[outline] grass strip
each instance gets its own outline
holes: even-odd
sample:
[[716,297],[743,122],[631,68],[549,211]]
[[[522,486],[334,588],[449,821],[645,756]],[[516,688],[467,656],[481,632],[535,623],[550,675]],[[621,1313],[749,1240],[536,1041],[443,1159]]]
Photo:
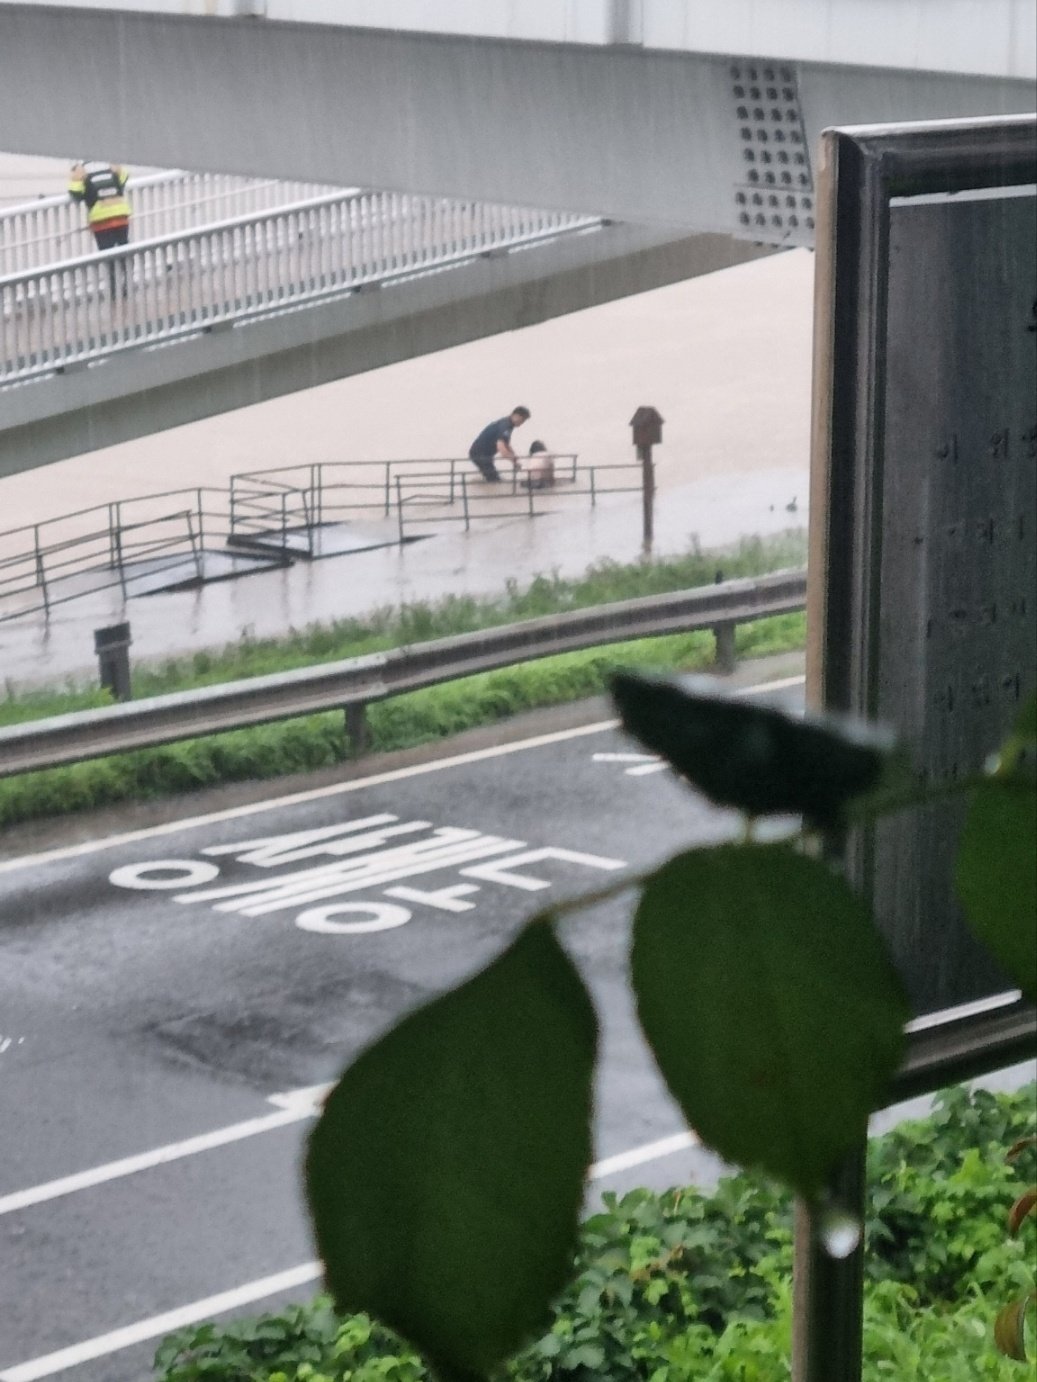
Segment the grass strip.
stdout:
[[[578,583],[540,577],[524,592],[514,588],[500,601],[459,599],[377,613],[370,619],[311,629],[274,643],[244,641],[218,653],[203,653],[134,674],[135,689],[143,697],[360,655],[367,652],[646,593],[683,588],[695,577],[698,585],[723,562],[724,577],[758,574],[802,561],[802,542],[787,539],[772,543],[753,542],[722,558],[695,553],[678,560],[634,567],[599,565]],[[0,826],[166,796],[228,782],[269,779],[334,765],[350,754],[342,712],[332,711],[0,780]],[[403,695],[369,706],[370,746],[375,753],[411,747],[500,721],[519,712],[573,701],[601,693],[617,666],[701,670],[713,664],[713,635],[705,631],[627,642],[539,660]],[[0,723],[17,723],[108,703],[104,692],[74,688],[8,697],[0,706]],[[740,657],[761,656],[803,647],[805,616],[791,613],[738,627],[736,645]]]

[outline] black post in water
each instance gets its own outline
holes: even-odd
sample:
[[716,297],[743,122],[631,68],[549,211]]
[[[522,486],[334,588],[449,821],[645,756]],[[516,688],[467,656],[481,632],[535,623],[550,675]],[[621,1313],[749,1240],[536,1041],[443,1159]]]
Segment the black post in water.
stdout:
[[633,430],[633,440],[642,468],[643,525],[643,555],[650,555],[654,538],[654,498],[655,488],[652,449],[654,444],[661,443],[663,418],[652,405],[642,405],[635,412],[630,424]]
[[94,630],[95,651],[98,655],[101,687],[110,691],[114,699],[124,701],[132,698],[130,667],[128,651],[131,641],[129,622]]

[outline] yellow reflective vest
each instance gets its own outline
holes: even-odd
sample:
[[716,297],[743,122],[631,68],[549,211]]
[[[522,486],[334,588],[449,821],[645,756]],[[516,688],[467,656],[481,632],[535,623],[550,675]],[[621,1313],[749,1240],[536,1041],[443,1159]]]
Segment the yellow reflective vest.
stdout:
[[87,220],[90,231],[99,231],[128,225],[131,215],[131,207],[124,191],[128,176],[124,168],[100,163],[89,163],[82,166],[81,174],[74,170],[68,185],[69,194],[74,200],[84,203],[87,209]]

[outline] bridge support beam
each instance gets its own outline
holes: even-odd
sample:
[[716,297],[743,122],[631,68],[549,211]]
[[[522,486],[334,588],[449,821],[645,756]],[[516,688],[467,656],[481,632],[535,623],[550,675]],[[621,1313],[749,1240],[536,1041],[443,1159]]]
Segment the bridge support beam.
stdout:
[[809,150],[825,126],[1016,112],[1033,108],[1033,79],[797,60],[759,53],[736,58],[696,52],[645,49],[622,42],[598,46],[352,28],[336,25],[6,3],[0,6],[0,125],[8,151],[69,156],[92,150],[128,163],[164,167],[189,166],[278,178],[295,178],[575,211],[699,231],[740,233],[734,189],[746,172],[744,131],[780,109],[783,134],[791,107]]

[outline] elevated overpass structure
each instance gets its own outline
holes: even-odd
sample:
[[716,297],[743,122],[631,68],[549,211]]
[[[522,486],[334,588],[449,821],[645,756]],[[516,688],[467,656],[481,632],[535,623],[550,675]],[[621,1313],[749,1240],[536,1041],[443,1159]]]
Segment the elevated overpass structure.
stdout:
[[473,261],[462,274],[421,274],[389,293],[361,294],[122,356],[117,369],[84,368],[0,393],[0,474],[705,272],[787,245],[811,245],[814,231],[812,152],[827,125],[1017,113],[1035,106],[1035,8],[1033,0],[898,0],[894,21],[887,0],[792,0],[780,6],[733,0],[721,7],[695,0],[442,0],[435,8],[401,0],[182,0],[57,6],[0,0],[0,126],[11,151],[66,156],[87,144],[125,162],[353,187],[590,218],[600,229]]

